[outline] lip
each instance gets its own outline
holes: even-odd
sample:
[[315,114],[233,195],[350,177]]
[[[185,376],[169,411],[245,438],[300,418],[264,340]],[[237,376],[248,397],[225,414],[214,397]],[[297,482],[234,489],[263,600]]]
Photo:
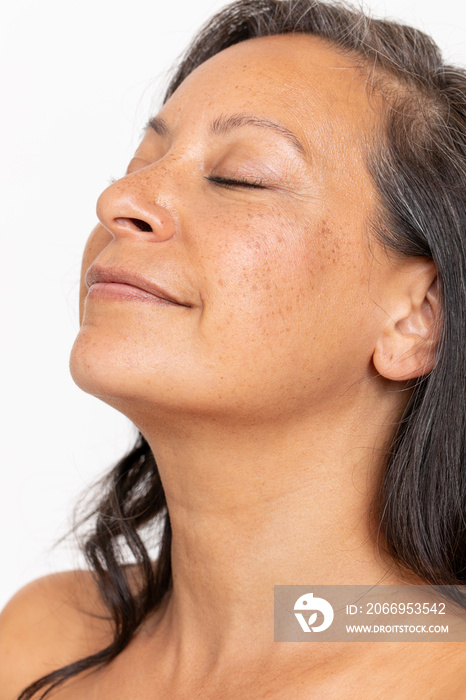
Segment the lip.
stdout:
[[156,284],[146,279],[137,273],[117,268],[106,268],[95,265],[91,265],[86,274],[85,279],[86,284],[89,290],[96,284],[95,291],[105,292],[109,293],[113,296],[117,296],[129,298],[146,298],[155,297],[156,300],[160,300],[187,307],[192,305],[184,303],[170,292]]

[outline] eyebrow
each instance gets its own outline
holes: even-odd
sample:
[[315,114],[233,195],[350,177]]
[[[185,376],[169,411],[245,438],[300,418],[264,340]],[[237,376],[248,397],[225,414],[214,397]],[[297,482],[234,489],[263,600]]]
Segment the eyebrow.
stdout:
[[170,130],[165,122],[162,118],[158,116],[153,116],[147,123],[145,129],[146,131],[150,128],[155,131],[159,135],[163,137],[170,135]]
[[[220,116],[212,121],[209,128],[209,132],[214,135],[221,134],[225,134],[233,130],[246,126],[251,126],[269,129],[273,131],[286,139],[301,156],[306,156],[306,151],[296,135],[286,127],[281,124],[268,119],[241,113],[225,116]],[[170,130],[163,118],[156,116],[149,120],[146,129],[151,128],[159,135],[163,137],[170,135]]]

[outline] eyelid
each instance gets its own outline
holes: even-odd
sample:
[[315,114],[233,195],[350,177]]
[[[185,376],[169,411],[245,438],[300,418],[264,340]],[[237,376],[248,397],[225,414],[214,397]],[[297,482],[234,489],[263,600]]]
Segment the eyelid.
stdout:
[[253,180],[250,180],[246,178],[235,178],[216,176],[205,176],[205,179],[216,184],[226,187],[247,187],[259,189],[267,189],[262,183],[263,182],[261,178],[257,178]]

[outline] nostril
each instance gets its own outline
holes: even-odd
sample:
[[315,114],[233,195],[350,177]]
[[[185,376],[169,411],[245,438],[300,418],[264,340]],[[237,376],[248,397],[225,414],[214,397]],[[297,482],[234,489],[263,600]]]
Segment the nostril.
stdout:
[[149,232],[153,231],[152,227],[145,221],[137,218],[123,217],[119,217],[114,220],[118,225],[131,228],[136,227],[140,231]]
[[143,220],[142,220],[135,218],[131,218],[130,221],[141,231],[152,232],[152,228],[148,223]]

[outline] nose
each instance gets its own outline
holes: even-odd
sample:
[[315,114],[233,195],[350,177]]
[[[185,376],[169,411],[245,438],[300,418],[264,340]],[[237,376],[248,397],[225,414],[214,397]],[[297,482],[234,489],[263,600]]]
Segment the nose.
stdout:
[[99,220],[113,237],[134,237],[143,238],[148,241],[159,242],[166,241],[173,237],[176,232],[176,220],[167,202],[162,202],[160,195],[154,194],[154,186],[150,184],[148,174],[140,171],[126,176],[109,186],[99,197],[96,209]]

